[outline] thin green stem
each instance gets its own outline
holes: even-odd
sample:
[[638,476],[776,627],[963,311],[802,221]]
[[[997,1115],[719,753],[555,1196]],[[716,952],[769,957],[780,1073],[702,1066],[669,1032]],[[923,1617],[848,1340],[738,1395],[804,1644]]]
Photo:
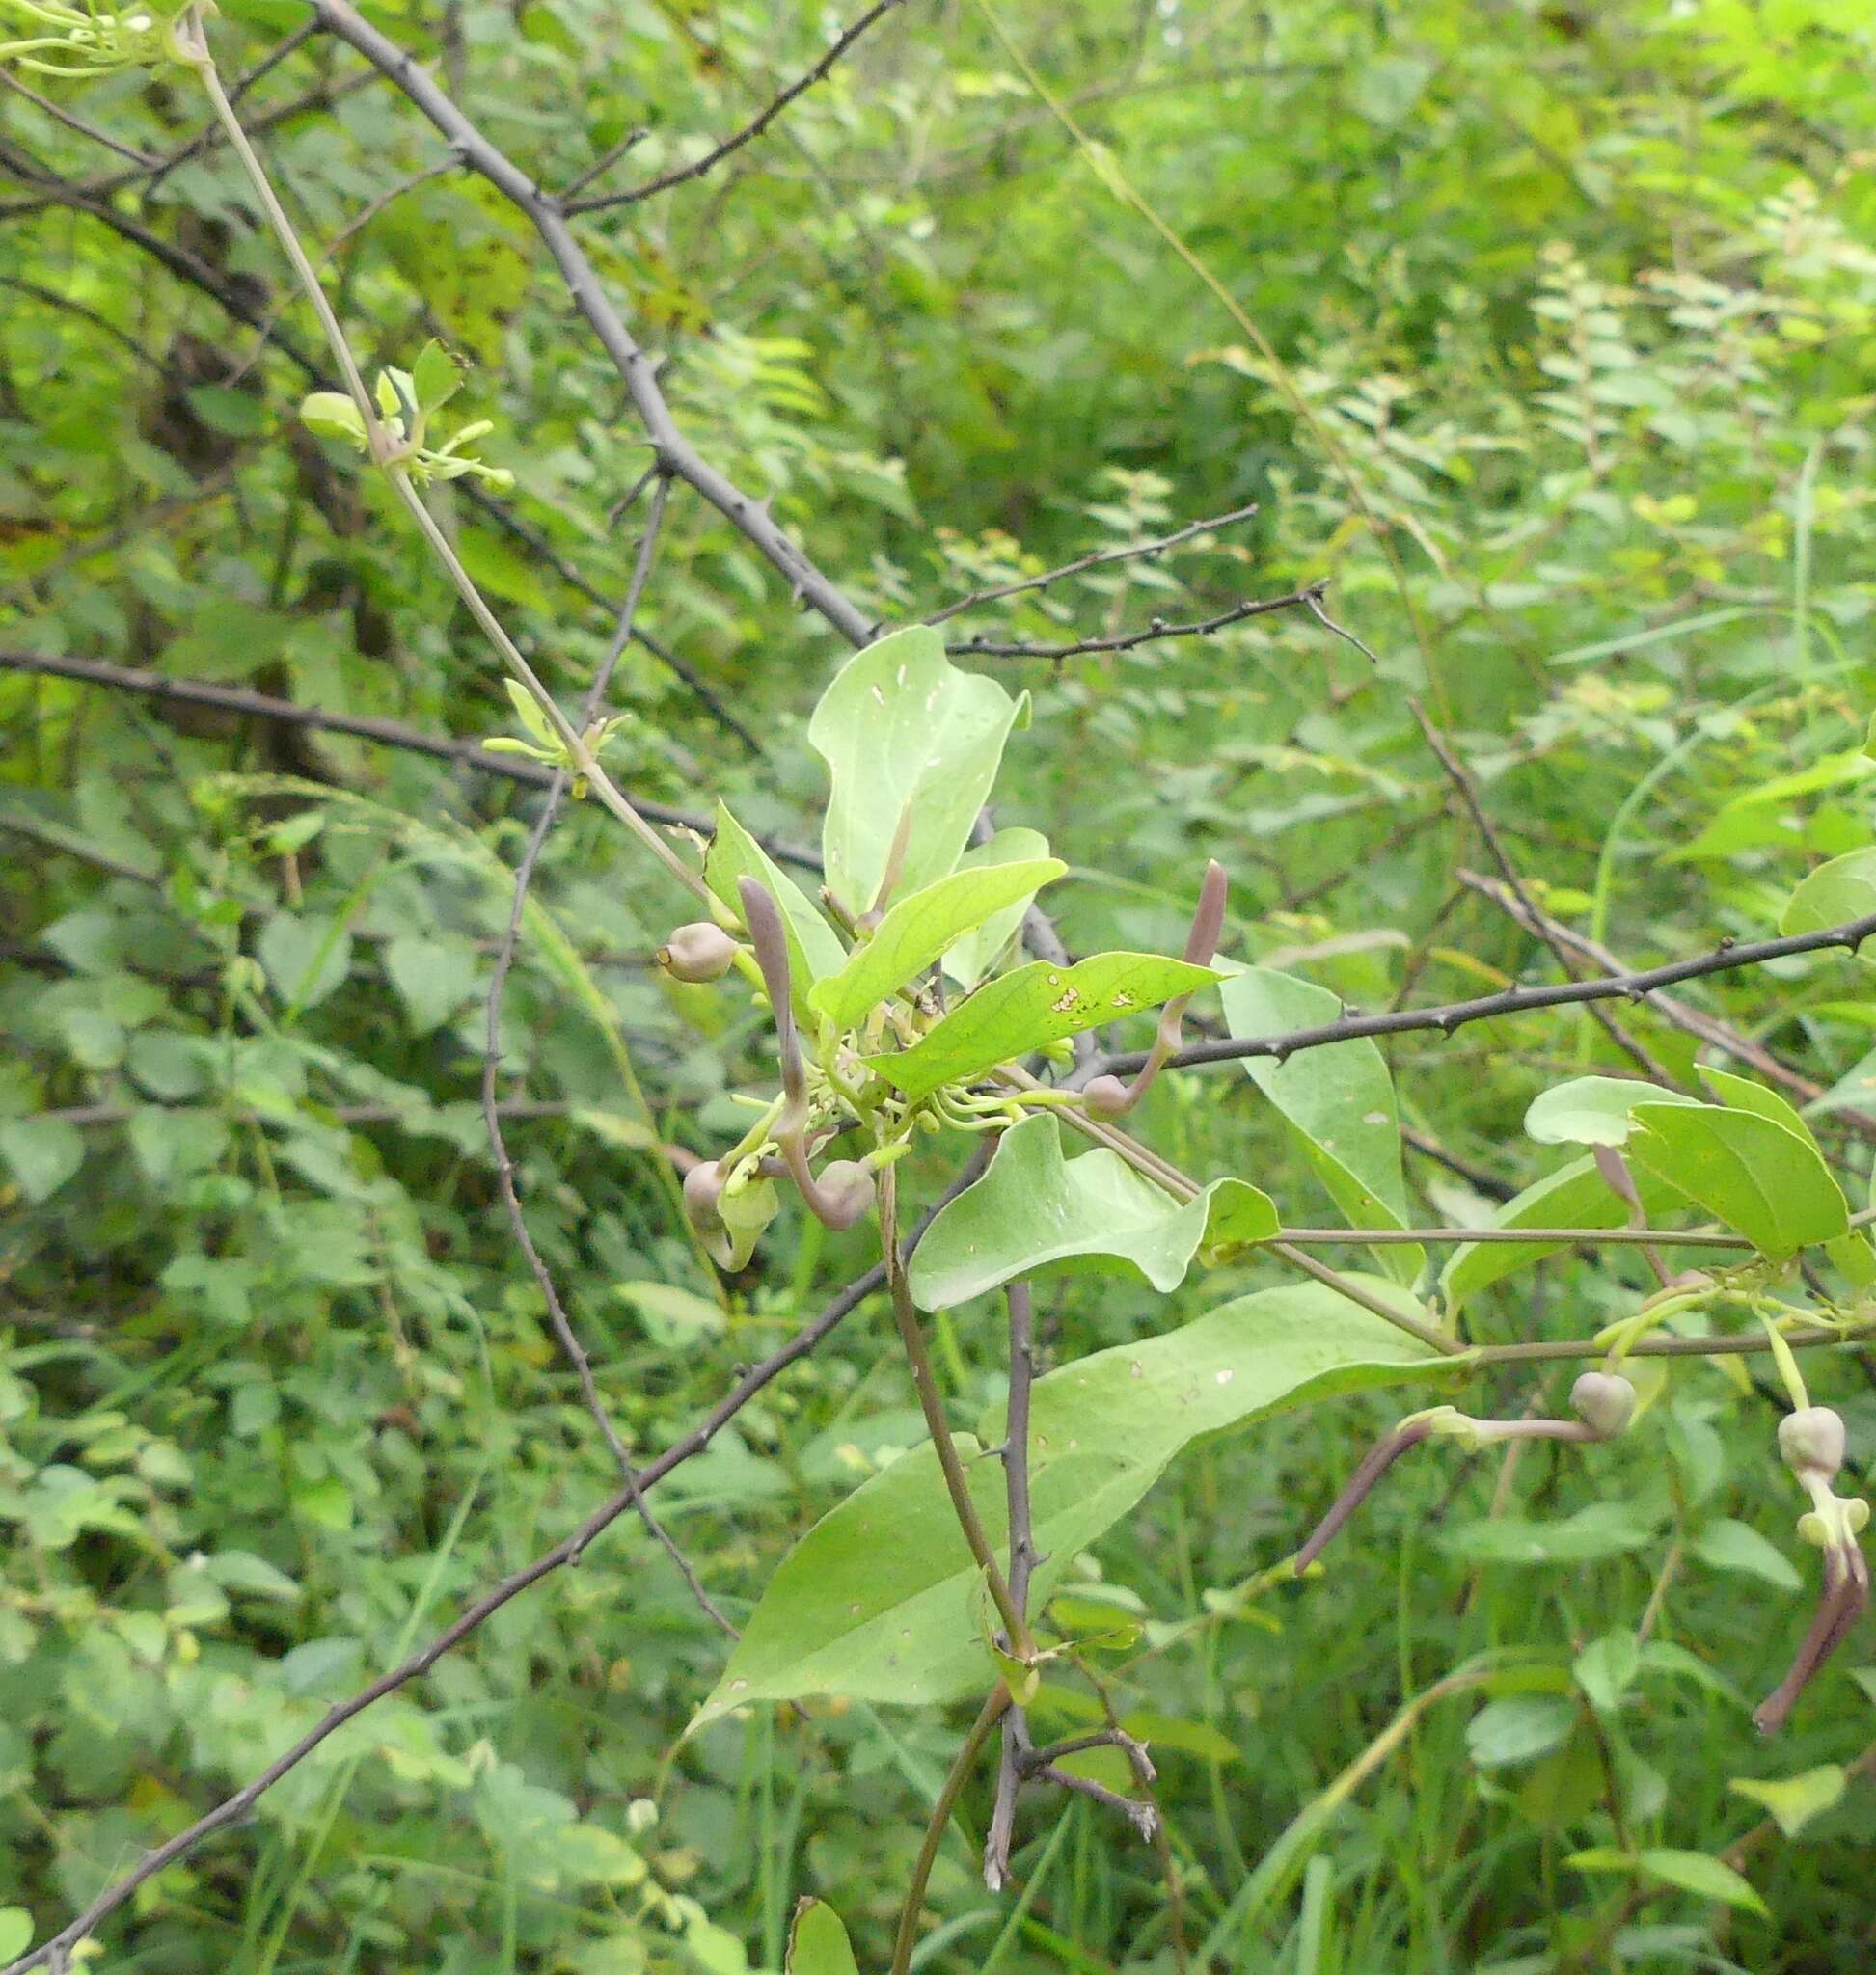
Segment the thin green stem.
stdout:
[[1316,1260],[1311,1255],[1280,1238],[1265,1244],[1271,1252],[1291,1266],[1341,1294],[1437,1352],[1454,1357],[1468,1356],[1468,1348],[1457,1339],[1423,1322],[1366,1290],[1360,1284]]
[[343,331],[309,257],[222,86],[198,12],[192,12],[178,30],[217,118],[238,158],[301,288],[314,311],[354,403],[364,420],[373,461],[383,469],[468,609],[506,665],[538,705],[564,748],[577,774],[588,784],[610,813],[631,829],[675,879],[709,907],[714,903],[708,890],[617,788],[494,614],[413,485],[406,467],[399,462],[380,421]]
[[889,1975],[907,1975],[916,1935],[919,1912],[942,1838],[958,1798],[990,1737],[1012,1702],[1007,1688],[1000,1686],[984,1704],[942,1784],[933,1809],[906,1892],[899,1922]]

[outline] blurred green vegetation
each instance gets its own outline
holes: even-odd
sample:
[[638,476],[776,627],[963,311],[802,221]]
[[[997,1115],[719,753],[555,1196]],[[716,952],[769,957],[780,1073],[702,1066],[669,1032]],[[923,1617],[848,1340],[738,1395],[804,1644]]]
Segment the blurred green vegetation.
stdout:
[[[1068,641],[1330,581],[1328,607],[1375,663],[1301,611],[1113,657],[983,663],[1035,693],[996,818],[1044,829],[1074,874],[1051,897],[1070,947],[1177,948],[1206,856],[1232,872],[1229,952],[1306,973],[1352,1002],[1449,1001],[1555,963],[1460,871],[1488,868],[1406,695],[1451,733],[1531,890],[1562,923],[1637,964],[1774,932],[1792,885],[1870,838],[1875,21],[1833,0],[999,0],[995,16],[1086,140],[1043,102],[976,6],[910,4],[891,13],[757,141],[682,187],[579,222],[691,436],[884,620],[1256,501],[1252,520],[958,619],[959,635]],[[537,792],[410,751],[36,671],[75,657],[475,739],[513,728],[478,633],[385,492],[297,425],[315,343],[242,180],[218,145],[157,172],[0,93],[0,1898],[43,1933],[480,1589],[559,1539],[613,1483],[509,1235],[477,1108],[483,995]],[[1743,1968],[1845,1975],[1875,1959],[1866,1783],[1743,1862],[1770,1918],[1593,1874],[1570,1855],[1612,1843],[1717,1854],[1754,1829],[1737,1781],[1855,1764],[1871,1741],[1876,1648],[1853,1639],[1777,1743],[1759,1743],[1750,1704],[1778,1677],[1808,1619],[1769,1372],[1680,1366],[1630,1442],[1586,1457],[1536,1447],[1515,1465],[1428,1452],[1403,1465],[1332,1556],[1328,1573],[1240,1606],[1230,1589],[1287,1553],[1398,1409],[1383,1398],[1296,1416],[1190,1453],[1078,1569],[1153,1625],[1111,1680],[1161,1764],[1163,1858],[1096,1804],[1036,1792],[1017,1831],[1021,1901],[992,1900],[968,1846],[947,1843],[919,1967],[1026,1975],[1194,1964],[1276,1975]],[[820,1893],[852,1929],[863,1966],[882,1967],[918,1834],[965,1719],[868,1704],[748,1714],[678,1745],[723,1645],[674,1569],[630,1520],[329,1742],[105,1930],[95,1966],[288,1971],[778,1971],[799,1894]],[[720,1298],[654,1177],[651,1139],[710,1150],[742,1129],[772,1051],[740,999],[674,987],[646,965],[684,899],[592,804],[549,839],[503,1027],[507,1123],[528,1219],[630,1446],[649,1455],[866,1264],[792,1209]],[[449,489],[436,495],[462,556],[552,686],[575,705],[609,637],[649,452],[610,367],[523,221],[359,57],[315,35],[255,84],[242,114],[261,134],[366,365],[406,364],[436,335],[474,365],[459,402],[523,536]],[[379,6],[473,119],[543,182],[564,182],[643,125],[601,185],[634,184],[699,155],[826,46],[827,10],[708,0]],[[681,490],[613,703],[637,717],[612,761],[639,795],[811,840],[821,788],[805,717],[845,649],[720,516]],[[675,1473],[658,1505],[732,1617],[793,1541],[893,1450],[922,1437],[911,1386],[878,1301]],[[1557,1160],[1521,1128],[1529,1100],[1580,1069],[1632,1067],[1585,1015],[1563,1014],[1400,1039],[1391,1049],[1422,1221],[1469,1225]],[[1841,955],[1713,978],[1685,997],[1794,1065],[1824,1095],[1813,1112],[1854,1204],[1867,1199],[1876,1001]],[[1169,1076],[1144,1128],[1190,1172],[1248,1177],[1317,1224],[1334,1211],[1241,1070]],[[1080,1277],[1039,1297],[1052,1363],[1198,1315],[1280,1277],[1264,1261],[1192,1279],[1169,1303],[1129,1279]],[[1647,1281],[1628,1253],[1562,1257],[1478,1300],[1478,1336],[1576,1335],[1624,1312]],[[167,158],[204,120],[184,80],[21,78],[132,152]],[[938,1362],[961,1424],[1003,1389],[1004,1337],[989,1304],[939,1322]],[[1659,1648],[1606,1720],[1567,1699],[1581,1650],[1645,1624]],[[1858,1352],[1812,1366],[1858,1471],[1876,1453],[1876,1367]],[[233,77],[299,27],[285,0],[228,0],[213,33]],[[1487,1649],[1530,1668],[1529,1693],[1431,1691]],[[1646,1007],[1622,1019],[1673,1070],[1697,1042]],[[1143,206],[1237,299],[1237,318],[1156,231]],[[951,1176],[935,1157],[903,1180],[927,1204]],[[1503,1379],[1499,1410],[1564,1383]]]

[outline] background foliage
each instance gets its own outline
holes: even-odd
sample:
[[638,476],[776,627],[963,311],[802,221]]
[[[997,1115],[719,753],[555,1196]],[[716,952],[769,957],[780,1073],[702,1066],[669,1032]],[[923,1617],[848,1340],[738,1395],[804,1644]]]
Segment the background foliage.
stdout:
[[[1791,885],[1817,860],[1867,843],[1876,224],[1866,104],[1876,28],[1830,1],[1041,6],[1009,0],[999,17],[1101,150],[1069,138],[973,8],[911,5],[721,171],[581,224],[692,436],[884,618],[1252,501],[1254,520],[961,622],[988,638],[1067,639],[1206,613],[1321,577],[1374,666],[1300,612],[1063,666],[985,660],[1035,691],[1033,725],[1011,743],[997,819],[1047,830],[1074,878],[1053,894],[1074,950],[1174,948],[1206,855],[1233,874],[1229,951],[1276,961],[1364,1006],[1448,998],[1543,973],[1549,958],[1460,873],[1482,849],[1403,703],[1422,689],[1480,782],[1503,834],[1557,918],[1641,963],[1771,931]],[[611,1486],[611,1469],[510,1249],[475,1097],[480,995],[536,795],[487,774],[327,733],[0,672],[0,1896],[46,1924],[557,1536]],[[1744,1967],[1849,1970],[1875,1950],[1855,1788],[1791,1841],[1761,1839],[1747,1866],[1769,1918],[1671,1889],[1641,1907],[1563,1860],[1587,1845],[1719,1853],[1759,1818],[1734,1783],[1856,1763],[1876,1691],[1866,1640],[1814,1691],[1787,1736],[1759,1745],[1746,1718],[1802,1626],[1784,1481],[1754,1380],[1675,1375],[1664,1427],[1591,1461],[1424,1459],[1392,1482],[1325,1582],[1240,1607],[1230,1590],[1291,1548],[1377,1423],[1382,1402],[1355,1400],[1184,1457],[1077,1569],[1150,1622],[1116,1701],[1153,1734],[1167,1854],[1132,1844],[1092,1804],[1038,1799],[1020,1827],[1024,1905],[992,1901],[961,1843],[934,1879],[930,1969]],[[675,1747],[723,1652],[673,1569],[630,1522],[360,1720],[223,1838],[140,1896],[104,1961],[149,1968],[567,1970],[780,1967],[789,1908],[802,1889],[838,1907],[877,1963],[957,1723],[881,1704],[728,1717]],[[418,541],[374,484],[297,427],[305,311],[219,147],[152,175],[15,93],[0,95],[0,641],[478,736],[513,725],[494,666]],[[748,1022],[644,964],[681,900],[590,804],[551,839],[503,1030],[518,1182],[631,1446],[663,1447],[863,1261],[859,1237],[782,1225],[720,1299],[653,1176],[654,1135],[703,1149],[742,1129],[726,1094],[768,1069]],[[611,512],[648,457],[614,377],[525,228],[396,95],[337,43],[316,36],[258,82],[242,106],[317,244],[367,365],[408,361],[430,335],[476,365],[461,399],[516,484],[521,538],[444,496],[465,562],[570,702],[599,658],[630,563],[633,522]],[[646,130],[604,183],[632,183],[694,155],[825,47],[821,9],[558,1],[381,8],[476,120],[549,183]],[[638,794],[698,809],[724,793],[752,826],[811,837],[820,783],[806,712],[842,654],[746,543],[680,492],[636,645],[614,684],[637,719],[617,771]],[[740,1416],[659,1500],[707,1583],[739,1617],[779,1556],[860,1477],[922,1436],[877,1304]],[[1575,1015],[1464,1029],[1389,1049],[1411,1144],[1414,1219],[1468,1222],[1557,1160],[1520,1128],[1536,1092],[1580,1069],[1628,1067]],[[1822,1094],[1818,1127],[1852,1176],[1868,1172],[1871,1004],[1853,961],[1700,985],[1699,1004],[1796,1065]],[[1329,1216],[1278,1118],[1231,1069],[1167,1080],[1154,1094],[1154,1132],[1190,1169],[1237,1173]],[[1129,1276],[1077,1277],[1041,1299],[1058,1361],[1187,1319],[1224,1299],[1214,1277],[1162,1306]],[[1490,1335],[1625,1309],[1641,1277],[1621,1257],[1559,1258],[1482,1301]],[[139,72],[57,100],[135,150],[167,156],[195,133],[185,92]],[[962,1425],[1002,1393],[1001,1337],[979,1307],[941,1322],[938,1352]],[[1427,1704],[1375,1742],[1447,1670],[1488,1646],[1517,1650],[1530,1692]],[[1625,1706],[1591,1717],[1577,1655],[1648,1611]],[[304,10],[231,0],[216,32],[234,76]],[[1279,370],[1116,192],[1138,189],[1252,319]],[[1857,1353],[1817,1385],[1852,1423],[1853,1462],[1876,1452],[1876,1400]],[[1631,1025],[1672,1069],[1694,1042],[1642,1010]]]

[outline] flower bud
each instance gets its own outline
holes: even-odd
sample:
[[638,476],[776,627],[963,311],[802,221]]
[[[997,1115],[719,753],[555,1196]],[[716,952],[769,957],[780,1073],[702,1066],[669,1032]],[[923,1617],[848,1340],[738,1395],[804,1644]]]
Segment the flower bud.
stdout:
[[1614,1438],[1622,1433],[1632,1420],[1637,1405],[1636,1389],[1625,1377],[1592,1370],[1582,1373],[1571,1389],[1571,1406],[1578,1416],[1602,1438]]
[[1125,1115],[1132,1106],[1128,1086],[1116,1076],[1108,1074],[1091,1079],[1081,1092],[1084,1107],[1088,1114],[1101,1119],[1114,1119]]
[[1780,1423],[1778,1434],[1781,1454],[1787,1467],[1800,1477],[1813,1475],[1828,1482],[1840,1471],[1845,1455],[1845,1429],[1839,1415],[1826,1407],[1808,1407],[1789,1413]]
[[682,1186],[682,1194],[687,1216],[694,1227],[703,1231],[714,1231],[719,1222],[718,1204],[724,1186],[724,1177],[718,1162],[706,1161],[696,1165],[686,1175]]
[[854,1226],[873,1205],[877,1190],[872,1172],[856,1162],[843,1160],[829,1163],[818,1177],[818,1190],[821,1197],[820,1216],[829,1229],[839,1231]]
[[691,984],[704,984],[720,979],[733,963],[738,949],[736,941],[721,928],[709,921],[697,921],[677,927],[656,954],[657,962],[677,980]]

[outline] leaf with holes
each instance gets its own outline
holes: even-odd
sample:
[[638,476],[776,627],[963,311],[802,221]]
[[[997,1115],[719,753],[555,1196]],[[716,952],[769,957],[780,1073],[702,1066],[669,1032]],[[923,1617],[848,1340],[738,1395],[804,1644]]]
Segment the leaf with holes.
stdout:
[[1047,859],[961,870],[906,898],[888,910],[875,932],[847,958],[839,972],[815,983],[808,1005],[841,1030],[855,1025],[876,1005],[923,971],[957,939],[980,927],[992,915],[1033,895],[1040,887],[1062,876],[1068,868],[1057,859]]
[[1126,1263],[1162,1294],[1179,1286],[1200,1246],[1240,1245],[1274,1236],[1280,1225],[1274,1204],[1259,1190],[1234,1178],[1219,1179],[1188,1203],[1179,1203],[1104,1147],[1069,1161],[1063,1157],[1059,1120],[1040,1113],[1005,1132],[987,1173],[940,1210],[921,1241],[908,1271],[913,1297],[927,1311],[951,1307],[1047,1266],[1101,1270],[1113,1259]]
[[897,884],[899,895],[921,889],[953,872],[995,777],[1009,732],[1027,716],[1027,694],[1014,700],[995,680],[964,672],[951,665],[938,631],[916,625],[887,636],[852,657],[828,688],[809,721],[808,740],[829,765],[831,786],[822,834],[827,879],[831,894],[856,917],[873,906],[903,822],[907,827]]
[[914,1101],[947,1083],[963,1081],[1060,1040],[1158,1005],[1221,978],[1215,970],[1158,956],[1120,952],[1098,955],[1066,969],[1045,961],[1033,962],[989,982],[938,1022],[913,1046],[902,1052],[868,1059],[868,1066]]

